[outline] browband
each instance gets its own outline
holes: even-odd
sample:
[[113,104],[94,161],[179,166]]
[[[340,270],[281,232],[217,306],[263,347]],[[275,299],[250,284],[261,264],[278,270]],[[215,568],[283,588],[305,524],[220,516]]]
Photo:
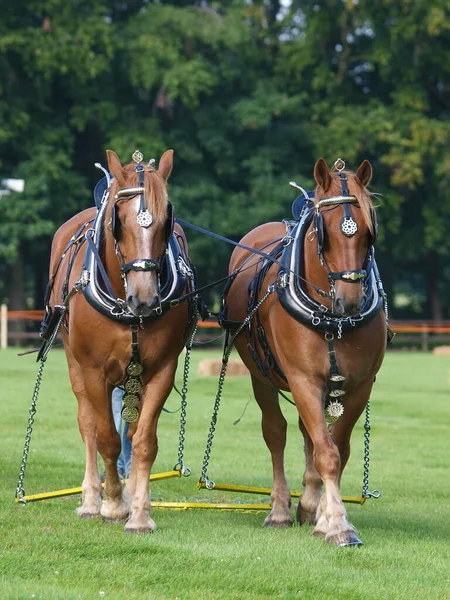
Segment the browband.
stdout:
[[358,201],[356,197],[352,195],[346,196],[338,196],[327,198],[321,199],[316,205],[315,203],[315,208],[318,209],[324,206],[335,204],[347,203],[358,204]]

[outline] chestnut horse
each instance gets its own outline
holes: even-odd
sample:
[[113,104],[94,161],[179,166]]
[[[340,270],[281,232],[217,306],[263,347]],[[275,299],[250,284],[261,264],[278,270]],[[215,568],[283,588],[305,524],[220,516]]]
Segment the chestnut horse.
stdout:
[[[47,314],[54,314],[63,304],[67,309],[62,335],[73,390],[78,400],[78,420],[80,432],[86,447],[86,468],[82,488],[82,505],[77,510],[79,517],[100,517],[111,522],[126,520],[125,530],[129,532],[150,532],[156,528],[150,516],[149,475],[157,453],[157,423],[164,404],[172,389],[179,356],[189,333],[192,311],[188,302],[177,304],[176,298],[193,287],[193,276],[188,257],[185,236],[177,224],[173,232],[173,215],[166,191],[166,184],[172,169],[173,151],[169,150],[161,157],[158,169],[142,162],[142,155],[137,152],[133,156],[135,162],[123,167],[115,153],[107,150],[108,165],[112,180],[98,212],[93,208],[81,212],[60,227],[53,240],[50,269],[50,281],[46,304]],[[123,418],[131,423],[132,447],[131,472],[123,494],[117,470],[117,461],[121,448],[120,437],[115,428],[111,405],[112,389],[125,383]],[[105,500],[102,504],[102,487],[97,465],[97,450],[105,463]]]
[[[262,269],[260,256],[238,247],[231,257],[229,272],[233,273],[245,263],[246,270],[238,273],[224,298],[224,325],[243,321],[253,307],[254,313],[250,326],[236,337],[237,350],[250,371],[255,398],[262,411],[262,433],[272,457],[273,479],[270,513],[265,520],[265,526],[281,527],[292,525],[291,498],[284,471],[284,454],[287,424],[279,405],[278,390],[291,391],[299,417],[299,425],[305,441],[306,465],[303,478],[304,490],[296,512],[298,522],[315,524],[314,533],[337,545],[361,544],[354,528],[348,521],[340,490],[342,472],[349,458],[351,432],[368,401],[376,373],[382,364],[386,343],[386,320],[382,308],[384,295],[373,255],[373,248],[376,232],[376,216],[367,187],[373,174],[369,161],[364,161],[355,173],[344,170],[342,163],[339,171],[330,171],[323,159],[318,159],[314,169],[316,187],[314,197],[305,208],[297,224],[273,222],[256,227],[240,241],[246,246],[272,253],[272,260],[266,260]],[[330,410],[328,423],[323,410]]]

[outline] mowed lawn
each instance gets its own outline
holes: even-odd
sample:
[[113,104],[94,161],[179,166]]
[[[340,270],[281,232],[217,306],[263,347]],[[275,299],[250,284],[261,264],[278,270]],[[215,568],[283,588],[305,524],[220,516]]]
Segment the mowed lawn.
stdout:
[[[120,524],[108,525],[99,520],[80,520],[75,513],[80,495],[17,506],[14,499],[37,366],[34,355],[20,357],[11,349],[1,352],[0,387],[1,391],[0,454],[2,469],[0,496],[0,599],[110,599],[201,600],[255,599],[442,600],[450,598],[450,358],[417,353],[388,353],[373,390],[371,408],[370,489],[380,488],[383,497],[369,500],[363,505],[347,504],[348,513],[365,545],[359,548],[335,548],[312,536],[312,528],[295,526],[287,530],[272,530],[261,527],[266,513],[153,509],[158,530],[152,535],[127,535]],[[84,447],[77,428],[75,399],[71,391],[64,354],[59,348],[51,351],[44,372],[24,485],[27,494],[81,486],[84,468]],[[246,376],[227,378],[211,456],[209,474],[216,482],[271,487],[271,462],[260,432],[260,415]],[[151,496],[154,501],[214,500],[224,502],[267,502],[268,497],[198,490],[197,486],[217,385],[217,377],[201,377],[196,373],[199,360],[219,354],[197,351],[193,355],[188,400],[185,460],[192,470],[192,477],[152,483]],[[297,430],[295,408],[282,401],[289,428],[286,468],[291,489],[300,490],[304,464],[302,440]],[[170,471],[177,460],[179,415],[162,413],[159,428],[159,454],[153,472]],[[354,430],[351,459],[343,477],[343,495],[361,495],[363,470],[363,421]],[[179,397],[173,393],[166,406],[171,410],[179,408]],[[249,400],[243,419],[234,426]]]

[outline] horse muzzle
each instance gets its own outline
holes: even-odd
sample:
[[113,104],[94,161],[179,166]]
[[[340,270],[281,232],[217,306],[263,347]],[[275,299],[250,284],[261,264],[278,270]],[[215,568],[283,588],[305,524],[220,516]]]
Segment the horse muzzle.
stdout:
[[142,301],[139,296],[133,294],[129,294],[127,298],[127,304],[129,309],[136,317],[140,317],[144,318],[149,316],[156,309],[160,306],[160,300],[158,295],[156,295],[149,301]]

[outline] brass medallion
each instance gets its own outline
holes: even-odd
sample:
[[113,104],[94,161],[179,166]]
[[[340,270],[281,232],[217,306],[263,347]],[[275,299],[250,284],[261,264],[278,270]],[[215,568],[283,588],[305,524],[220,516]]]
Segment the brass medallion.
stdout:
[[132,362],[126,367],[126,371],[128,375],[134,377],[138,377],[143,371],[143,367],[140,363],[134,362]]
[[123,397],[123,405],[126,406],[133,408],[137,408],[139,405],[139,396],[135,394],[125,394]]
[[135,422],[139,415],[137,408],[132,407],[128,406],[124,406],[122,410],[122,416],[123,420],[129,423]]
[[133,161],[138,164],[143,161],[143,154],[138,150],[137,150],[133,153],[132,157]]
[[325,410],[325,417],[327,424],[332,424],[336,422],[340,418],[344,412],[344,408],[342,404],[338,401],[334,401],[329,403]]
[[134,394],[139,391],[142,386],[141,382],[137,379],[131,378],[126,381],[124,386],[127,393],[128,392]]

